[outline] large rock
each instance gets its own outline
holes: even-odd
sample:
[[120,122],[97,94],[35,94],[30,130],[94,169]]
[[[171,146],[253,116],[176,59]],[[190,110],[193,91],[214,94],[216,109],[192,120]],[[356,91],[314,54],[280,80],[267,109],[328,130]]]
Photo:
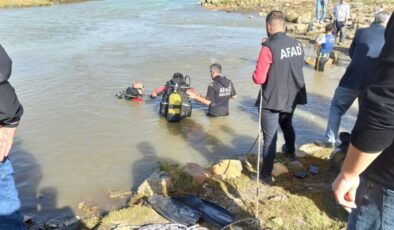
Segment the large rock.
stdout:
[[241,161],[237,160],[223,160],[216,164],[217,165],[212,166],[210,170],[212,174],[220,177],[224,179],[235,178],[241,176],[242,172],[242,165]]
[[167,197],[168,193],[168,189],[172,186],[172,181],[170,176],[165,172],[155,172],[139,186],[137,192],[141,195],[150,196],[154,194],[166,195]]
[[287,25],[287,28],[288,32],[292,32],[305,33],[307,30],[308,24],[303,24],[300,23],[296,24],[291,24]]
[[277,177],[281,175],[289,172],[287,168],[287,167],[280,163],[276,163],[273,165],[273,169],[272,174],[274,177]]
[[289,22],[296,23],[298,19],[298,14],[293,11],[289,11],[286,15],[286,21]]
[[205,169],[199,166],[198,164],[194,163],[187,163],[182,169],[182,171],[191,176],[192,176],[195,183],[200,185],[204,183],[206,179],[210,177],[211,175],[211,173]]
[[286,20],[287,22],[296,23],[301,23],[305,24],[309,23],[312,19],[312,15],[311,12],[305,13],[300,15],[294,11],[289,11],[286,15]]
[[306,24],[310,22],[312,20],[312,16],[311,12],[309,12],[298,16],[297,21],[295,22],[299,23],[303,23]]

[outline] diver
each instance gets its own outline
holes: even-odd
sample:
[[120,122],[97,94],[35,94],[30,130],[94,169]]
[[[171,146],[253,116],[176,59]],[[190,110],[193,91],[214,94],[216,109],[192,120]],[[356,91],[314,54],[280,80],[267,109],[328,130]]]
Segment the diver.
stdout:
[[124,98],[125,100],[129,100],[137,102],[144,102],[143,94],[144,90],[144,87],[142,83],[137,81],[138,82],[134,82],[131,87],[129,87],[124,91],[122,91],[117,94],[116,95],[117,98],[120,99]]
[[188,97],[187,92],[191,91],[192,89],[190,85],[190,76],[184,76],[178,72],[174,73],[172,79],[170,80],[164,85],[155,89],[150,96],[151,98],[155,98],[160,95],[163,95],[160,105],[159,114],[166,118],[169,122],[179,122],[182,118],[191,116],[192,109],[192,105]]
[[202,104],[208,106],[208,111],[207,115],[212,117],[225,116],[229,115],[229,103],[230,99],[236,99],[236,92],[232,81],[225,77],[222,73],[222,67],[219,63],[215,63],[209,66],[209,70],[212,81],[209,85],[207,91],[206,97],[201,96],[197,91],[192,90],[188,91],[188,96],[193,99]]

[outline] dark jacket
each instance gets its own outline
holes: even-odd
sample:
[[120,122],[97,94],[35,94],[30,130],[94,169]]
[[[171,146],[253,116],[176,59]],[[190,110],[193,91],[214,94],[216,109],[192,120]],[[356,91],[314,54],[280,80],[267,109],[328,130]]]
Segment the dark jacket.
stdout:
[[216,76],[211,84],[208,86],[206,98],[212,102],[210,103],[208,111],[208,115],[215,116],[219,116],[228,115],[229,113],[229,101],[231,97],[236,95],[236,92],[233,83],[228,79],[224,76]]
[[266,83],[262,85],[263,95],[263,101],[262,105],[264,109],[280,111],[285,110],[298,104],[306,104],[307,100],[303,73],[304,55],[302,44],[296,40],[287,36],[285,33],[277,33],[270,37],[269,41],[265,44],[271,50],[272,56],[272,63],[268,73],[268,75]]
[[347,68],[345,73],[340,81],[339,86],[356,90],[364,90],[373,80],[374,72],[376,68],[377,64],[377,60],[385,41],[384,37],[385,29],[382,25],[376,24],[377,25],[372,25],[368,28],[359,29],[356,33],[349,50],[349,54],[352,60]]
[[394,98],[394,13],[393,13],[386,30],[385,38],[386,42],[379,57],[377,68],[374,75],[376,80],[370,86],[366,88],[364,95],[364,101],[361,106],[355,126],[352,133],[351,143],[361,151],[371,153],[383,151],[378,157],[366,170],[362,175],[393,190],[394,188]]
[[2,46],[0,44],[0,83],[2,83],[8,80],[10,77],[12,69],[12,61]]
[[19,102],[14,89],[7,80],[10,78],[12,67],[12,62],[8,55],[0,44],[0,126],[10,127],[14,127],[18,126],[21,117],[23,113],[23,108]]

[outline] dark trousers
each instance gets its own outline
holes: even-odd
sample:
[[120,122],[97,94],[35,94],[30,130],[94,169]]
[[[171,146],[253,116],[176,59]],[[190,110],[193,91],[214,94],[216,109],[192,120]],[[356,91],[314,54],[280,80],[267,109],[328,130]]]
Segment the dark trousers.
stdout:
[[262,109],[261,119],[261,123],[263,134],[263,164],[261,174],[263,176],[270,176],[272,172],[273,168],[274,161],[276,156],[276,149],[277,133],[279,126],[280,126],[284,135],[285,143],[286,150],[288,154],[295,154],[295,132],[292,124],[292,120],[295,107],[282,111],[277,111]]
[[339,42],[343,42],[345,39],[346,27],[345,22],[340,22],[336,20],[335,20],[333,24],[334,26],[334,30],[336,38],[337,37],[339,32],[340,37],[339,38]]

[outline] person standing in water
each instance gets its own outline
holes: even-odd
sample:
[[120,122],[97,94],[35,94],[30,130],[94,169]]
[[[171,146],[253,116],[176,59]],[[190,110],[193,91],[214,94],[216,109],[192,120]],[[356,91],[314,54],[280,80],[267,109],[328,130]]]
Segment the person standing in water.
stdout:
[[213,81],[208,87],[206,96],[205,98],[198,94],[196,91],[192,90],[188,92],[188,96],[193,99],[203,104],[208,106],[208,111],[207,115],[215,117],[229,115],[229,99],[236,99],[236,92],[233,84],[231,80],[222,75],[222,66],[218,63],[214,63],[209,67],[210,75]]

